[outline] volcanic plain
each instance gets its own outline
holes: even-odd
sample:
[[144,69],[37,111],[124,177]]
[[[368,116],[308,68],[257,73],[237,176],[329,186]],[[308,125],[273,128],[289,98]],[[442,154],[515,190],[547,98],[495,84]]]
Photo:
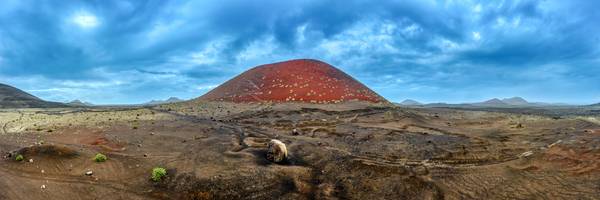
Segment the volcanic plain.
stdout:
[[[316,61],[295,60],[291,64],[323,67],[302,68],[316,73],[304,72],[302,76],[272,77],[273,64],[253,69],[260,72],[243,74],[202,97],[184,102],[149,106],[38,108],[4,108],[0,113],[0,199],[598,199],[600,194],[600,115],[592,113],[580,114],[568,112],[522,112],[502,110],[402,107],[392,104],[342,72]],[[271,139],[281,140],[287,147],[288,157],[284,162],[274,163],[266,159],[267,145]],[[152,170],[157,167],[166,168],[167,175],[158,181],[151,180]],[[96,162],[93,158],[99,153],[107,156],[106,162]]]

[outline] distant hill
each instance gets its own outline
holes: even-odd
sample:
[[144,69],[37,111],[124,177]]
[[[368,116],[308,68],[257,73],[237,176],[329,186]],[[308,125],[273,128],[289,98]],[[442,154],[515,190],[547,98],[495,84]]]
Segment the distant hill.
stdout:
[[509,105],[529,105],[530,103],[524,99],[520,97],[513,97],[511,98],[507,98],[500,100],[503,102]]
[[337,103],[349,101],[357,101],[375,103],[387,103],[388,101],[349,75],[331,65],[324,62],[312,59],[298,59],[269,64],[261,65],[248,70],[224,83],[198,98],[198,100],[207,101],[219,101],[244,103],[253,102],[274,102],[278,103],[285,102],[310,103],[321,104]]
[[95,105],[91,103],[78,100],[74,100],[72,101],[66,104],[69,104],[67,105],[78,106],[93,106]]
[[411,99],[407,99],[399,103],[401,105],[414,106],[419,105],[423,105],[423,104],[417,101]]
[[564,105],[562,104],[547,103],[535,102],[529,102],[523,98],[521,97],[511,97],[513,98],[508,98],[500,99],[496,98],[483,102],[470,104],[476,106],[497,107],[504,107],[523,106],[529,107],[544,106],[555,106]]
[[508,106],[509,104],[499,99],[495,98],[482,102],[478,103],[474,103],[470,105],[479,106],[487,106],[491,107],[502,106]]
[[62,107],[66,107],[67,105],[62,103],[45,101],[26,92],[14,87],[4,84],[0,84],[0,108],[43,108]]
[[165,100],[153,100],[149,102],[143,104],[146,105],[155,105],[171,103],[175,103],[185,101],[176,97],[170,97],[169,99]]
[[510,98],[505,98],[501,99],[495,98],[482,102],[472,103],[452,104],[440,103],[426,104],[423,106],[430,107],[458,107],[462,108],[475,107],[498,107],[502,108],[511,107],[545,107],[552,106],[550,107],[561,106],[573,106],[573,105],[561,103],[554,103],[534,102],[530,102],[520,97],[514,97]]

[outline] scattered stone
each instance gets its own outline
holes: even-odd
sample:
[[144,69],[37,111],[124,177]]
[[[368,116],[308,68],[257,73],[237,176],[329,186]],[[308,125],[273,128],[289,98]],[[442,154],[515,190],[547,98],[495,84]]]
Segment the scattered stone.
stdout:
[[279,140],[273,139],[268,143],[267,160],[268,160],[272,162],[278,163],[282,162],[287,159],[288,154],[287,149],[285,144]]
[[89,170],[90,171],[86,171],[85,174],[85,175],[89,176],[93,175],[93,171]]
[[299,133],[297,129],[295,127],[292,131],[292,135],[299,135]]
[[349,122],[353,123],[358,121],[358,114],[355,114],[354,116],[350,118],[347,122]]
[[384,114],[383,118],[386,120],[396,120],[394,119],[398,118],[398,114],[396,112],[390,111],[386,111]]
[[39,188],[43,189],[46,189],[46,185],[43,185]]
[[516,124],[515,128],[521,129],[519,128],[524,128],[524,127],[521,123],[517,123],[519,124]]
[[548,148],[550,148],[557,144],[561,143],[562,141],[563,140],[559,140],[555,142],[549,145],[548,144]]
[[532,151],[527,151],[519,155],[519,158],[526,157],[528,157],[534,154],[533,153]]
[[416,175],[427,175],[429,173],[428,169],[424,166],[418,166],[413,169],[413,170]]
[[33,163],[33,159],[29,159],[29,162],[32,163]]

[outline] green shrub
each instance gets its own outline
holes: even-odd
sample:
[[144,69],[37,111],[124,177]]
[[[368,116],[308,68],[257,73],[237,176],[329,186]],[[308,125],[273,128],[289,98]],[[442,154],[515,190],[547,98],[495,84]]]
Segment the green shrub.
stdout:
[[151,179],[155,182],[157,182],[163,179],[167,174],[167,172],[165,168],[157,167],[152,170],[152,174]]
[[107,156],[104,155],[100,153],[98,153],[94,158],[95,161],[98,162],[103,162],[107,160]]
[[15,160],[18,161],[23,161],[24,159],[24,157],[22,155],[18,154],[17,156],[16,154]]

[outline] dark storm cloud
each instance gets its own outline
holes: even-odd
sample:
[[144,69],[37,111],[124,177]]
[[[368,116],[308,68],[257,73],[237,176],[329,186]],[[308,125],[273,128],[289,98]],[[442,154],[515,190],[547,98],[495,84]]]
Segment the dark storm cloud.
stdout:
[[205,1],[80,1],[59,2],[47,1],[28,2],[7,0],[0,9],[0,79],[51,100],[79,99],[101,103],[132,103],[175,96],[190,98],[198,96],[231,77],[255,65],[296,58],[317,58],[338,66],[393,101],[411,98],[424,101],[474,101],[492,97],[521,96],[540,101],[563,101],[577,103],[600,101],[598,71],[600,13],[596,11],[600,5],[592,1],[370,1],[363,0],[349,1],[320,0],[294,1],[259,0]]

